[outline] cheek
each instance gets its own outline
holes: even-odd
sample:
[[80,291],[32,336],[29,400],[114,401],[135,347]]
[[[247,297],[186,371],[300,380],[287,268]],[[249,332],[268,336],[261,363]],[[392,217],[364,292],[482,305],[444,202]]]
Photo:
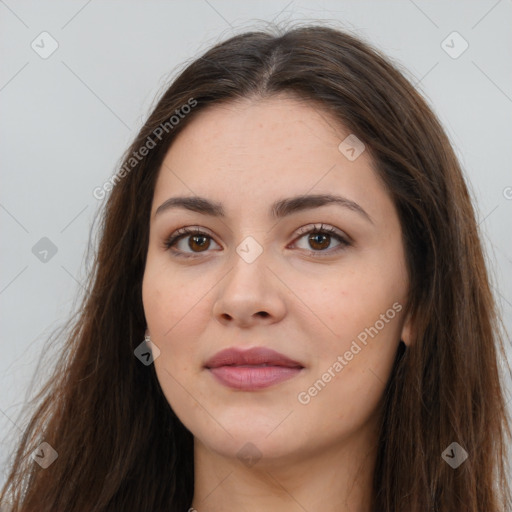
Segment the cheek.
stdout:
[[197,359],[197,350],[199,341],[210,316],[207,292],[211,287],[202,279],[196,280],[181,273],[173,272],[164,264],[159,265],[155,264],[148,258],[148,263],[144,277],[142,291],[145,316],[152,340],[160,350],[160,355],[155,361],[155,368],[159,370],[164,381],[171,385],[163,372],[164,369],[178,378],[183,378],[191,372],[200,370]]
[[[315,363],[312,376],[312,383],[320,379],[327,371],[336,374],[335,379],[325,374],[325,380],[329,380],[329,392],[325,393],[320,382],[318,387],[322,389],[323,400],[336,400],[336,396],[345,396],[348,404],[355,407],[360,403],[356,396],[366,400],[378,397],[389,377],[399,341],[402,322],[402,314],[405,289],[399,285],[400,280],[399,271],[395,274],[385,273],[381,267],[367,264],[362,268],[343,273],[336,279],[327,282],[308,294],[308,304],[315,315],[322,320],[324,335],[317,337],[315,347]],[[311,323],[306,319],[303,328],[311,334]]]
[[201,323],[198,317],[204,313],[204,301],[199,300],[204,293],[200,294],[197,288],[186,286],[184,280],[178,275],[162,268],[150,265],[149,259],[144,277],[142,291],[145,316],[152,340],[159,347],[160,355],[154,361],[156,375],[163,393],[172,409],[187,423],[188,415],[193,414],[196,405],[186,390],[191,389],[199,371],[199,367],[194,357],[197,352],[194,348],[200,338],[199,327]]
[[187,317],[195,312],[194,304],[198,303],[201,295],[198,286],[191,286],[190,279],[185,278],[183,274],[173,271],[163,257],[156,255],[152,256],[150,251],[144,275],[142,286],[142,295],[145,315],[151,334],[152,339],[162,341],[171,337],[175,330],[181,327],[180,324],[187,321]]
[[379,315],[385,312],[393,303],[393,295],[390,291],[387,283],[377,276],[369,268],[358,271],[351,270],[346,272],[340,271],[335,277],[331,276],[324,280],[321,286],[307,277],[301,277],[302,288],[297,291],[297,278],[294,286],[298,296],[305,297],[309,314],[304,319],[304,329],[309,332],[320,323],[321,332],[319,334],[327,343],[322,347],[316,347],[322,350],[340,350],[366,328],[371,326],[379,319]]
[[[332,344],[324,344],[322,353],[311,369],[296,398],[299,407],[304,409],[304,421],[316,425],[317,421],[311,418],[322,418],[323,430],[337,436],[342,430],[346,433],[356,431],[377,411],[390,376],[399,340],[400,317],[387,301],[368,303],[363,308],[356,307],[348,294],[345,301],[346,309],[335,321],[333,328],[339,335]],[[386,315],[386,311],[390,311],[387,317],[388,323],[380,319],[380,313]]]

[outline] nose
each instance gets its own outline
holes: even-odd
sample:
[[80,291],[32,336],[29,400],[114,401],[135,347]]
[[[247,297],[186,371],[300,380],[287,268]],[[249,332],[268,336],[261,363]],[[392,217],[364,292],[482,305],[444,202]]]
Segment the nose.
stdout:
[[254,261],[249,263],[237,255],[234,258],[234,265],[224,278],[216,289],[217,294],[213,308],[213,315],[222,325],[233,325],[242,328],[246,328],[259,324],[272,324],[281,320],[286,315],[285,291],[283,285],[268,265],[268,260],[261,255]]

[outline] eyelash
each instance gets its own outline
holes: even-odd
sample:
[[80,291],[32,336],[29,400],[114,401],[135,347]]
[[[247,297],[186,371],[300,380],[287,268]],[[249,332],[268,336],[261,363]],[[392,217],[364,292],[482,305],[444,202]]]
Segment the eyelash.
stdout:
[[[299,229],[298,234],[298,240],[311,233],[318,234],[326,234],[336,239],[340,244],[337,248],[329,250],[313,250],[309,251],[312,256],[319,257],[323,257],[324,253],[331,255],[345,249],[352,244],[335,229],[331,226],[324,227],[324,223],[319,226],[307,226]],[[214,239],[209,234],[198,228],[187,228],[180,228],[164,241],[164,248],[173,252],[176,257],[193,258],[200,256],[203,252],[191,253],[186,253],[172,248],[181,239],[191,235],[199,235]],[[210,252],[207,250],[204,252]]]

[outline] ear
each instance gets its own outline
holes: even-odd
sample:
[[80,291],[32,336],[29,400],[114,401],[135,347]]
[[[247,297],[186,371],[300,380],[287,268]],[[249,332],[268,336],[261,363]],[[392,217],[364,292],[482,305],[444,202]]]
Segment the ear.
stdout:
[[411,345],[413,341],[413,333],[412,318],[410,314],[408,313],[404,321],[402,328],[401,335],[400,339],[405,343],[406,347],[412,346]]

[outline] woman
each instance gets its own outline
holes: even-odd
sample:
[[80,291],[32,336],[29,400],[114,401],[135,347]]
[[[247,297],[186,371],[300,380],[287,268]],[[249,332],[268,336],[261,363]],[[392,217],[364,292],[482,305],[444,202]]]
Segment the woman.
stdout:
[[242,34],[212,48],[186,68],[167,90],[127,153],[122,166],[110,182],[100,242],[88,293],[55,374],[40,395],[42,402],[25,433],[3,492],[3,502],[16,511],[153,511],[298,510],[402,512],[502,511],[511,506],[505,473],[506,439],[511,436],[497,360],[503,346],[471,202],[459,164],[438,120],[414,88],[383,55],[355,37],[330,28],[311,25],[276,35],[260,32]]

